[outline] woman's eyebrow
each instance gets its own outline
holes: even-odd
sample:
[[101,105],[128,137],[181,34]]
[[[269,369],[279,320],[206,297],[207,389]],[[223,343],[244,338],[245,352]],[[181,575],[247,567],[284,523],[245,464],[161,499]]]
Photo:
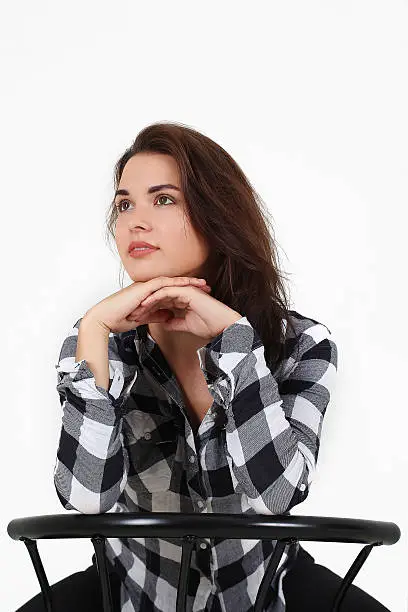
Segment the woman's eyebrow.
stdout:
[[[174,185],[170,184],[161,184],[159,185],[150,186],[146,193],[148,194],[153,193],[162,189],[171,189],[175,190],[180,191],[180,188]],[[118,189],[115,193],[115,197],[118,195],[126,195],[126,196],[130,195],[128,191],[125,189]]]

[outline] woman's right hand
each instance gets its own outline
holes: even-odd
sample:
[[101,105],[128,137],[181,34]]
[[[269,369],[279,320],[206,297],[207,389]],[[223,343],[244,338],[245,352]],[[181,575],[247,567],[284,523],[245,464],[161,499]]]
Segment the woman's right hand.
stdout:
[[[134,282],[127,287],[118,291],[99,302],[85,313],[84,318],[91,319],[95,321],[108,332],[125,332],[136,328],[143,323],[139,321],[136,322],[127,318],[140,304],[144,299],[156,291],[166,286],[181,286],[192,285],[207,291],[209,290],[208,286],[204,280],[193,277],[172,277],[160,276],[144,282]],[[169,317],[171,311],[162,309],[150,314],[148,322],[165,322]]]

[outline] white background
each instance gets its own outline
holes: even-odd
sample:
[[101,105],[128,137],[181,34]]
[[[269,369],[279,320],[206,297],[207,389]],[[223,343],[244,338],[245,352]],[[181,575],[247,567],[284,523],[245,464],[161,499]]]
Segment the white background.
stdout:
[[[104,218],[113,194],[113,165],[142,128],[155,121],[179,121],[208,135],[229,151],[250,179],[273,215],[282,266],[288,276],[293,308],[328,325],[338,346],[338,382],[325,418],[317,474],[308,499],[291,513],[393,521],[401,528],[401,539],[394,545],[374,548],[354,581],[394,612],[406,612],[407,513],[407,287],[407,114],[408,2],[389,0],[258,2],[52,2],[2,2],[0,23],[1,99],[0,123],[2,226],[1,253],[2,290],[1,480],[2,502],[1,551],[1,611],[13,611],[40,590],[26,547],[7,536],[7,523],[15,517],[68,512],[59,503],[52,480],[62,414],[56,387],[56,364],[62,342],[70,326],[95,303],[119,289],[119,258],[105,243]],[[90,565],[93,548],[89,540],[41,540],[39,548],[50,584]],[[302,542],[318,562],[343,576],[363,545],[357,544]]]

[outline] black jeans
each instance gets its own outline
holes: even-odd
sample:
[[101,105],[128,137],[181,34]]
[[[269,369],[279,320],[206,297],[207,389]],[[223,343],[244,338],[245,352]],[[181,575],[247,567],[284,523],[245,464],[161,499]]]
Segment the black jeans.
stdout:
[[[299,556],[294,566],[283,579],[283,589],[287,603],[286,612],[331,612],[334,598],[343,577],[341,577],[322,565],[317,564],[312,556],[300,546]],[[83,571],[76,572],[51,586],[56,612],[102,612],[102,599],[99,579],[95,563]],[[349,588],[340,608],[340,612],[390,612],[390,610],[353,583]],[[45,612],[41,592],[32,599],[15,612]],[[112,597],[115,612],[120,612],[120,582],[118,576],[112,572],[110,576]]]
[[[326,567],[316,563],[314,557],[300,546],[298,556],[294,565],[284,578],[282,585],[286,601],[286,612],[331,612],[335,596],[341,584],[343,578]],[[339,612],[391,612],[385,606],[354,584],[351,583],[340,606]]]
[[[50,586],[52,592],[54,612],[102,612],[103,608],[100,581],[97,571],[95,559],[95,554],[92,557],[92,565],[84,570],[80,571],[68,576],[56,583]],[[114,612],[120,612],[120,580],[117,574],[109,572],[113,608]],[[33,598],[20,607],[16,612],[45,612],[45,607],[41,591]]]

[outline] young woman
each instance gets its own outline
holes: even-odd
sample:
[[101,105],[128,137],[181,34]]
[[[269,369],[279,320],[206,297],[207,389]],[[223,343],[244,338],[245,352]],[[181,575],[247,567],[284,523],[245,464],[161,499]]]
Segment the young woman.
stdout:
[[[145,127],[115,167],[115,192],[106,227],[114,238],[121,261],[133,283],[94,305],[72,327],[62,345],[58,365],[58,390],[63,413],[54,477],[57,494],[65,509],[88,513],[147,511],[284,514],[307,498],[316,468],[323,419],[335,383],[337,368],[337,347],[327,326],[289,308],[265,207],[238,165],[220,145],[184,124],[160,123]],[[187,609],[196,612],[251,612],[267,561],[277,541],[234,540],[215,537],[198,539],[191,561]],[[108,538],[106,553],[109,561],[115,611],[171,612],[175,610],[182,541],[176,538]],[[288,544],[269,590],[268,612],[329,611],[342,578],[319,564],[297,543]],[[56,611],[97,611],[103,609],[94,555],[91,566],[52,585]],[[388,612],[382,604],[353,584],[342,603],[342,612]],[[19,612],[43,611],[40,593],[20,608]]]

